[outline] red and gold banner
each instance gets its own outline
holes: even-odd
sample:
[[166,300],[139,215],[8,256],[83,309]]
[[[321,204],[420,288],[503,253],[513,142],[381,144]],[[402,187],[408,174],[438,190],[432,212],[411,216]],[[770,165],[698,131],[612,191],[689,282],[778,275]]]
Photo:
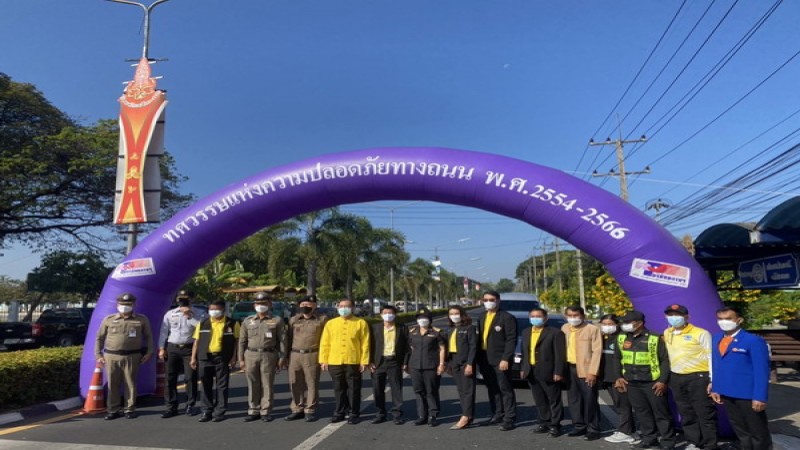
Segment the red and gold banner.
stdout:
[[120,150],[118,164],[115,200],[114,223],[120,224],[159,222],[161,182],[160,178],[159,159],[163,154],[164,117],[167,100],[164,92],[156,89],[156,79],[151,76],[150,66],[146,58],[142,58],[137,66],[134,79],[127,86],[119,101],[121,105],[120,116]]

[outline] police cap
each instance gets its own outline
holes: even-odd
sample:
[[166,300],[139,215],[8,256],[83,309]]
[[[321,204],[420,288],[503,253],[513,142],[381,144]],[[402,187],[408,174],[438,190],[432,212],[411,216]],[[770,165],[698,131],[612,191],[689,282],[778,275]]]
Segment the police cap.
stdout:
[[124,293],[117,297],[117,303],[121,305],[131,305],[136,301],[136,297],[132,294],[128,293]]
[[623,323],[627,323],[637,321],[645,321],[645,316],[642,312],[634,310],[630,310],[619,320]]
[[688,315],[689,313],[688,309],[685,306],[677,304],[672,304],[667,307],[664,312],[667,314],[673,312],[680,313],[678,314],[684,315]]
[[266,303],[272,301],[267,293],[262,291],[255,294],[254,299],[255,303]]

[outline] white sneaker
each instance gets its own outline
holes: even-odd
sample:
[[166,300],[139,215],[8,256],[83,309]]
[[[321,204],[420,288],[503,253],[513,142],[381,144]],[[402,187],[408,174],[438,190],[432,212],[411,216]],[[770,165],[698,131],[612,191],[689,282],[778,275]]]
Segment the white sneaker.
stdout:
[[604,438],[605,441],[615,443],[627,443],[631,444],[635,442],[635,440],[632,436],[619,432],[615,432],[610,436]]
[[688,445],[684,447],[684,450],[701,450],[700,448],[691,443],[688,444]]

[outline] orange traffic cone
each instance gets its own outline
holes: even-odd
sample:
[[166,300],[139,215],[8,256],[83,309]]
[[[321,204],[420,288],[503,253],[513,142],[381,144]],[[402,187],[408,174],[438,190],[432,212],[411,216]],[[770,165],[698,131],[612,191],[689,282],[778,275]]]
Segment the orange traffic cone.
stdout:
[[91,384],[88,391],[83,410],[86,413],[91,413],[102,412],[106,410],[105,400],[104,396],[101,364],[98,363],[95,368]]
[[159,398],[164,398],[165,396],[166,375],[165,372],[165,362],[158,359],[156,367],[156,375],[155,390],[152,396]]

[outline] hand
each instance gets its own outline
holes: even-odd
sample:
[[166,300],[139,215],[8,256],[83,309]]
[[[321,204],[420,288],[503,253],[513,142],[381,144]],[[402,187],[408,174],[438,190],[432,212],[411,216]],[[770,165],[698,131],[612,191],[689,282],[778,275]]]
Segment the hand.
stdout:
[[473,374],[473,365],[469,364],[468,364],[464,366],[464,375],[467,377],[471,377]]
[[374,364],[370,364],[369,366],[370,372],[374,374],[376,370],[376,366]]
[[188,318],[190,318],[193,316],[193,312],[191,307],[187,306],[185,307],[180,307],[181,312]]
[[153,354],[148,353],[148,354],[143,355],[140,360],[140,364],[144,364],[148,361],[149,361],[152,355]]
[[585,378],[585,382],[589,387],[593,387],[596,384],[597,380],[597,376],[595,375],[588,374]]
[[652,388],[653,392],[654,391],[655,395],[659,397],[665,395],[667,388],[666,384],[661,382],[655,382]]
[[193,370],[196,370],[197,368],[197,360],[194,358],[193,357],[190,361],[190,365]]
[[104,357],[100,356],[102,357],[100,357],[96,359],[96,363],[100,365],[100,366],[104,366],[105,365],[105,361]]
[[508,361],[504,360],[501,360],[498,366],[498,369],[503,372],[508,370],[509,369],[509,365]]
[[710,392],[709,395],[712,400],[713,401],[717,404],[723,404],[720,394],[719,394],[715,392]]
[[360,365],[359,368],[360,373],[362,373],[367,369],[367,365]]
[[167,356],[166,350],[162,348],[160,348],[158,354],[158,359],[161,361],[165,361]]
[[436,370],[437,375],[441,376],[444,372],[446,367],[444,364],[440,364],[437,368],[437,372]]
[[320,363],[321,371],[324,371],[322,372],[328,371],[328,364],[324,363]]
[[757,412],[761,412],[765,410],[767,405],[765,402],[758,401],[756,400],[752,400],[752,407],[753,411]]
[[553,381],[556,382],[561,382],[563,380],[563,376],[562,375],[554,374],[553,377]]
[[618,378],[615,383],[615,387],[618,391],[619,392],[623,393],[627,392],[627,386],[628,382],[623,378]]
[[402,368],[403,371],[407,373],[409,373],[409,367],[407,365],[403,365]]
[[232,359],[228,364],[229,368],[231,369],[235,369],[237,365],[237,361],[236,359]]
[[239,366],[240,370],[245,370],[246,366],[246,364],[244,360],[243,360],[239,362]]
[[288,359],[286,358],[282,358],[279,362],[279,368],[278,370],[284,369],[288,370],[289,364]]

